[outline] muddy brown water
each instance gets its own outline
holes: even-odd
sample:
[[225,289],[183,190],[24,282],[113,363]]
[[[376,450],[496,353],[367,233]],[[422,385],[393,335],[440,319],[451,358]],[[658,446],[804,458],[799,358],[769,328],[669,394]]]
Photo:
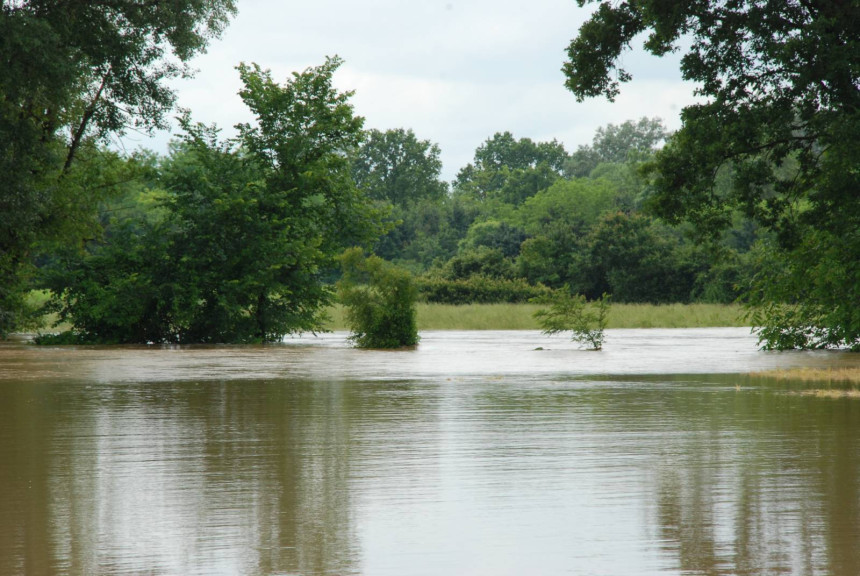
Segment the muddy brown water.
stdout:
[[17,342],[0,344],[0,575],[301,575],[344,574],[393,575],[617,574],[630,575],[860,575],[860,399],[799,395],[806,383],[766,382],[743,373],[794,366],[859,366],[860,355],[840,352],[762,353],[747,329],[609,330],[603,352],[580,351],[562,338],[546,338],[535,332],[427,332],[417,350],[389,352],[351,350],[344,334],[288,339],[284,344],[258,347],[37,347]]

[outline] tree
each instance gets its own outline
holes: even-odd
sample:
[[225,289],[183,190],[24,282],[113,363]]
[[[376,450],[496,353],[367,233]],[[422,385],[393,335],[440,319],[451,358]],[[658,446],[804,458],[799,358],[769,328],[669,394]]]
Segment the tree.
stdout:
[[569,286],[565,285],[561,288],[543,296],[533,299],[532,302],[549,306],[535,311],[534,316],[541,327],[543,333],[549,335],[566,332],[571,332],[571,339],[594,350],[601,350],[604,340],[604,331],[607,324],[610,305],[610,298],[606,293],[593,302],[587,302],[585,296],[578,294],[571,294]]
[[619,125],[610,124],[597,129],[591,146],[580,146],[564,164],[565,173],[569,176],[578,177],[587,177],[600,163],[622,163],[649,157],[667,137],[668,133],[661,119],[644,117],[636,121],[629,120]]
[[618,207],[616,203],[616,188],[605,180],[581,180],[561,180],[527,200],[518,210],[517,217],[525,231],[533,237],[542,234],[550,227],[562,223],[579,231],[595,224],[601,215]]
[[19,303],[32,273],[32,257],[39,246],[51,241],[76,242],[90,231],[98,202],[110,191],[110,187],[86,188],[74,176],[76,160],[95,153],[92,144],[129,129],[146,130],[163,125],[176,96],[166,81],[190,73],[184,63],[204,49],[208,40],[218,35],[235,9],[235,0],[182,0],[170,3],[130,1],[59,2],[51,0],[22,0],[0,4],[0,209],[0,337],[22,320]]
[[322,307],[331,301],[331,289],[322,282],[323,273],[334,265],[334,259],[348,244],[369,243],[380,233],[380,215],[354,185],[345,151],[353,148],[362,136],[362,118],[354,116],[348,93],[339,93],[332,85],[332,77],[340,62],[335,58],[296,74],[282,86],[274,82],[268,73],[255,66],[239,66],[245,87],[240,94],[256,115],[255,125],[240,125],[241,146],[218,140],[217,129],[192,124],[186,117],[182,122],[187,134],[162,165],[160,183],[168,192],[160,206],[167,214],[154,224],[136,222],[90,245],[86,253],[66,259],[51,280],[63,317],[69,318],[80,341],[139,342],[276,342],[288,333],[319,329]]
[[580,252],[576,257],[571,276],[576,290],[594,299],[604,292],[611,292],[615,301],[662,303],[684,302],[689,300],[695,276],[694,271],[678,258],[678,241],[670,230],[646,216],[639,214],[628,215],[620,212],[605,214],[589,233]]
[[460,243],[461,252],[484,247],[500,251],[507,258],[515,258],[519,253],[521,244],[528,237],[522,230],[504,221],[487,220],[474,223],[469,229],[466,236]]
[[384,131],[370,130],[352,158],[352,173],[358,187],[372,199],[392,209],[387,219],[392,229],[379,239],[373,250],[377,255],[391,260],[410,261],[412,266],[418,268],[426,267],[438,254],[439,249],[424,242],[430,229],[437,235],[441,224],[442,203],[447,199],[448,188],[446,183],[440,180],[442,166],[439,146],[426,140],[418,140],[412,130],[397,129]]
[[516,275],[513,261],[504,254],[500,249],[483,246],[466,249],[451,258],[438,269],[430,271],[433,275],[452,280],[466,279],[472,277],[479,276],[484,278],[511,279]]
[[363,118],[355,115],[350,99],[353,91],[339,92],[333,85],[333,75],[342,63],[340,57],[330,57],[322,65],[297,72],[282,86],[272,80],[270,73],[255,65],[239,65],[239,72],[245,86],[239,94],[256,117],[256,125],[242,124],[238,126],[242,146],[266,172],[265,185],[273,193],[279,194],[284,204],[282,216],[288,217],[291,238],[302,239],[303,249],[311,250],[312,256],[308,262],[314,268],[332,263],[332,259],[347,247],[372,243],[385,230],[380,220],[384,213],[372,204],[353,180],[348,152],[355,149],[363,137]]
[[456,178],[454,186],[459,194],[483,201],[489,198],[497,198],[511,204],[519,204],[542,189],[546,188],[561,176],[564,163],[568,156],[562,145],[556,141],[536,143],[527,138],[516,140],[510,132],[497,133],[476,149],[474,162],[461,169]]
[[[857,2],[790,0],[676,3],[646,0],[639,2],[602,2],[568,47],[569,60],[564,64],[567,85],[579,99],[600,95],[613,99],[631,75],[617,65],[621,54],[640,33],[649,32],[644,48],[657,56],[680,49],[682,36],[689,45],[680,65],[684,78],[697,83],[702,102],[684,108],[681,128],[657,155],[652,170],[654,191],[652,205],[657,214],[673,222],[688,218],[704,231],[714,234],[727,226],[735,210],[739,210],[777,237],[770,253],[782,272],[761,277],[753,303],[758,306],[753,317],[763,328],[760,334],[768,347],[860,346],[860,266],[860,145],[860,6]],[[716,193],[717,178],[729,170],[731,182],[725,193]]]
[[397,129],[388,131],[370,130],[367,134],[367,139],[361,144],[353,160],[353,176],[359,188],[365,190],[370,198],[389,202],[394,205],[403,206],[422,200],[441,201],[447,192],[447,185],[439,179],[442,167],[439,146],[426,140],[418,140],[412,130]]
[[406,271],[396,267],[376,256],[365,256],[362,248],[351,248],[340,257],[343,275],[337,286],[339,300],[346,308],[346,318],[352,332],[351,338],[359,348],[373,348],[390,349],[414,346],[419,342],[416,309],[417,290],[413,277]]

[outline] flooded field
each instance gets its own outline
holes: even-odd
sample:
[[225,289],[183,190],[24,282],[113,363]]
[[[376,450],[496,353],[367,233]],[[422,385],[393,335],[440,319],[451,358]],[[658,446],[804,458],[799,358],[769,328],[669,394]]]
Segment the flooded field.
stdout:
[[860,355],[837,352],[760,353],[747,329],[609,330],[603,352],[581,351],[562,338],[546,338],[535,332],[427,332],[417,350],[389,352],[352,350],[343,333],[291,339],[278,346],[159,348],[41,348],[20,343],[0,344],[0,574],[306,575],[339,574],[405,575],[604,574],[645,575],[736,574],[857,575],[860,571],[860,399],[798,395],[808,383],[761,381],[744,373],[785,367],[860,365]]

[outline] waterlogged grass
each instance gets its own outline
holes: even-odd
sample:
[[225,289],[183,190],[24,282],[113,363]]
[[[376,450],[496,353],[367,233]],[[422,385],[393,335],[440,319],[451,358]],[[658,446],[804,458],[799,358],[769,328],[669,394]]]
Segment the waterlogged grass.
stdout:
[[819,398],[860,398],[860,390],[851,388],[853,389],[813,389],[797,393],[802,396],[813,396]]
[[860,398],[860,367],[820,368],[799,367],[794,368],[751,373],[752,377],[778,382],[785,382],[789,385],[801,384],[805,389],[788,392],[790,395],[809,396],[820,398]]
[[[737,305],[694,304],[650,305],[646,304],[613,304],[609,313],[608,328],[687,328],[710,327],[736,327],[749,325],[743,319],[743,309]],[[418,303],[418,330],[535,330],[540,329],[532,314],[542,307],[534,304],[476,304],[459,306],[439,304]],[[336,305],[329,310],[331,320],[326,327],[331,330],[347,330],[342,308]]]
[[808,368],[803,367],[797,368],[760,372],[752,374],[753,376],[776,380],[786,380],[823,383],[828,382],[860,384],[860,367],[824,368]]

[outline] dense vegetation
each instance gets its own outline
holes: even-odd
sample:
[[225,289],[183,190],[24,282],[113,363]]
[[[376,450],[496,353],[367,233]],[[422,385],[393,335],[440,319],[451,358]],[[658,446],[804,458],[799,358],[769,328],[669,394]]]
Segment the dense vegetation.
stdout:
[[[759,239],[756,225],[738,213],[735,226],[706,247],[691,241],[690,227],[669,225],[643,211],[652,188],[638,172],[652,158],[667,135],[661,120],[645,118],[599,129],[592,144],[569,154],[560,143],[517,139],[509,133],[496,133],[477,148],[473,162],[461,169],[449,194],[429,198],[423,194],[415,197],[403,192],[386,201],[397,226],[375,244],[376,253],[420,274],[419,285],[426,300],[447,303],[492,302],[524,302],[565,285],[593,300],[609,292],[615,301],[661,303],[702,301],[727,303],[736,300],[751,281],[753,269],[751,250]],[[409,161],[421,175],[429,173],[438,152],[425,142],[423,158],[417,155]],[[376,179],[385,183],[385,174],[380,173]]]
[[[164,80],[185,73],[180,64],[202,49],[235,9],[234,1],[184,0],[178,10],[162,10],[159,3],[92,2],[79,14],[79,3],[3,2],[0,122],[0,211],[7,216],[0,225],[0,334],[29,326],[26,291],[38,287],[51,289],[50,308],[73,328],[61,341],[108,342],[274,342],[287,333],[319,329],[341,274],[336,257],[355,245],[374,254],[358,266],[372,266],[387,289],[402,281],[424,301],[452,304],[543,301],[567,292],[582,305],[608,294],[618,303],[748,302],[767,347],[860,346],[860,181],[858,149],[858,10],[852,3],[810,7],[801,2],[699,3],[677,9],[663,2],[602,3],[571,44],[566,84],[580,98],[616,94],[629,74],[613,66],[636,33],[653,31],[645,46],[657,55],[671,50],[683,34],[693,40],[683,61],[685,77],[699,82],[704,102],[683,110],[681,130],[671,135],[658,118],[642,118],[598,129],[591,143],[569,152],[558,141],[538,142],[501,131],[484,140],[451,184],[441,181],[440,147],[405,129],[364,131],[349,102],[350,96],[331,87],[338,58],[296,74],[280,85],[256,65],[239,65],[243,99],[256,118],[233,140],[220,140],[217,128],[195,125],[189,112],[182,117],[183,135],[164,156],[146,152],[122,156],[105,148],[105,138],[131,127],[160,126],[174,99]],[[384,331],[376,319],[388,295],[347,275],[340,294],[358,311],[362,293],[379,301],[353,317],[357,335]],[[44,57],[45,45],[68,51],[68,59]]]
[[185,63],[204,49],[208,40],[218,35],[236,9],[234,0],[179,0],[169,3],[94,0],[87,2],[58,2],[54,0],[22,0],[0,4],[0,184],[0,335],[26,324],[29,316],[24,296],[31,284],[40,253],[50,252],[53,245],[68,245],[98,234],[98,221],[94,218],[99,202],[113,194],[117,183],[127,178],[96,145],[130,129],[147,130],[162,126],[176,98],[166,81],[189,73]]
[[339,301],[346,307],[345,315],[351,331],[351,338],[359,348],[375,348],[388,349],[414,346],[419,342],[416,304],[417,292],[413,277],[409,272],[399,268],[374,255],[366,256],[358,247],[346,250],[340,258],[343,275],[337,284]]
[[[451,193],[440,179],[439,148],[404,130],[363,133],[348,104],[349,94],[338,94],[330,85],[338,60],[298,73],[282,87],[256,67],[239,68],[246,86],[241,95],[258,117],[255,126],[243,126],[238,142],[220,141],[217,130],[182,120],[185,133],[166,156],[140,156],[125,159],[103,152],[102,166],[130,176],[99,209],[103,231],[83,245],[54,249],[42,265],[39,281],[55,295],[50,306],[73,330],[45,342],[275,342],[286,333],[321,329],[323,308],[331,302],[339,272],[335,257],[346,248],[359,244],[376,252],[371,258],[345,257],[340,293],[360,347],[394,347],[416,343],[414,310],[398,303],[396,294],[417,290],[424,301],[451,304],[544,301],[557,289],[596,299],[609,292],[617,302],[732,302],[750,281],[756,230],[744,218],[711,252],[691,242],[683,226],[674,228],[641,211],[649,189],[637,169],[653,155],[665,132],[660,121],[645,119],[599,130],[593,143],[569,155],[558,142],[537,143],[505,133],[494,135],[476,149],[475,162],[461,170]],[[595,163],[588,176],[570,176],[568,170],[583,170],[583,157]],[[714,265],[716,252],[732,256]],[[400,267],[383,266],[381,256]],[[412,282],[405,268],[419,276]]]
[[568,86],[579,99],[601,95],[613,98],[631,74],[617,66],[622,52],[640,34],[647,33],[645,48],[656,56],[683,49],[682,76],[696,83],[703,102],[684,108],[681,117],[683,124],[650,166],[653,191],[649,204],[654,213],[672,224],[691,220],[702,234],[713,237],[731,226],[738,211],[768,233],[760,254],[762,270],[747,293],[755,312],[753,318],[768,346],[778,348],[844,346],[860,347],[860,146],[860,2],[785,0],[680,3],[644,0],[636,2],[601,2],[569,47],[569,61],[564,65]]
[[380,233],[382,218],[350,178],[350,161],[339,151],[356,147],[362,135],[362,119],[354,116],[348,94],[337,92],[330,83],[339,61],[333,58],[321,66],[297,73],[282,87],[256,66],[240,66],[239,71],[245,86],[240,95],[257,117],[256,125],[241,125],[238,142],[220,142],[216,130],[182,121],[186,134],[168,157],[154,160],[152,186],[141,192],[135,190],[105,206],[104,214],[114,214],[106,224],[104,237],[88,243],[85,250],[60,250],[44,268],[44,280],[55,296],[53,305],[73,329],[73,340],[89,342],[267,342],[280,340],[286,333],[317,330],[321,323],[320,311],[332,298],[322,276],[345,248],[370,241]]

